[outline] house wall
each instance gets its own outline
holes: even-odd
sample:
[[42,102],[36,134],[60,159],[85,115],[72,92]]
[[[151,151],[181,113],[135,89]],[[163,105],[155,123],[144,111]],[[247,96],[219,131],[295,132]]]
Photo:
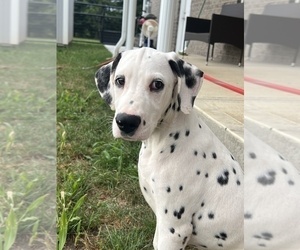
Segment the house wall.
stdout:
[[[255,44],[252,49],[251,60],[256,61],[260,61],[276,63],[285,63],[290,64],[295,52],[294,50],[280,45],[268,44]],[[219,14],[221,12],[221,8],[224,3],[233,3],[237,1],[223,0],[192,0],[190,17],[199,17],[199,13],[204,2],[205,1],[204,8],[200,14],[200,18],[210,19],[213,13]],[[237,64],[239,60],[240,53],[239,49],[227,44],[216,44],[214,51],[214,60],[228,63]],[[244,14],[246,21],[248,18],[250,13],[258,14],[262,14],[265,6],[269,3],[287,3],[292,1],[290,0],[246,0],[244,3]],[[208,46],[206,43],[198,41],[190,41],[190,42],[186,51],[189,54],[196,54],[206,56]],[[173,35],[172,50],[175,50],[175,46],[178,23],[180,0],[179,0],[176,9],[175,22],[173,30]],[[157,16],[159,21],[159,12],[161,0],[152,0],[152,10],[151,12]],[[245,49],[245,56],[247,54],[248,45]],[[299,54],[298,60],[300,60],[300,52]]]

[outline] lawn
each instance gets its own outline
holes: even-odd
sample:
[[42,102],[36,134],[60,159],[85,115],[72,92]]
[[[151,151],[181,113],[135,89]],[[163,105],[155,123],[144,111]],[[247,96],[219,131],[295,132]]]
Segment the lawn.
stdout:
[[112,138],[111,125],[113,113],[100,97],[94,82],[94,75],[100,63],[112,56],[101,44],[73,41],[68,47],[58,47],[57,52],[57,185],[58,235],[60,249],[134,250],[153,249],[152,240],[155,229],[155,217],[148,205],[144,202],[138,183],[137,166],[138,154],[140,143],[134,143]]
[[56,78],[56,43],[39,43],[29,42],[18,46],[0,47],[0,170],[0,249],[7,250],[11,248],[16,249],[54,249],[56,242],[56,211],[55,207],[56,195],[56,147],[55,138],[56,130],[55,126]]

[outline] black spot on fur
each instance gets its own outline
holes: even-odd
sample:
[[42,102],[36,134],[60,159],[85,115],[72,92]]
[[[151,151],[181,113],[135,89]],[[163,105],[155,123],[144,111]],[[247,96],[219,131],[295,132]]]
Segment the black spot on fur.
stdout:
[[146,193],[147,191],[146,187],[143,187],[145,191]]
[[209,177],[208,173],[206,173],[205,176],[207,179]]
[[199,215],[198,218],[198,220],[201,220],[202,219],[202,215]]
[[205,203],[203,201],[201,204],[201,207],[204,207]]
[[251,159],[256,159],[256,154],[252,152],[250,152],[249,155]]
[[146,125],[146,121],[144,119],[143,121],[143,125],[145,126]]
[[241,184],[239,180],[236,181],[236,182],[238,186]]
[[184,214],[185,208],[183,207],[181,207],[179,211],[175,210],[174,211],[173,215],[176,217],[178,218],[176,219],[181,219],[183,212]]
[[179,191],[182,191],[183,190],[183,186],[181,184],[179,187]]
[[217,159],[217,154],[214,152],[213,151],[212,156],[214,159]]
[[201,172],[198,170],[196,172],[197,175],[200,175]]
[[122,56],[122,55],[123,54],[119,53],[113,62],[112,67],[112,73],[113,73],[118,65],[120,60]]
[[186,242],[188,237],[184,237],[182,244],[185,245]]
[[285,158],[283,156],[279,155],[278,155],[280,159],[285,161]]
[[174,228],[170,228],[170,231],[173,235],[175,233],[175,229]]
[[214,219],[214,215],[211,211],[208,215],[209,220],[210,219]]
[[222,232],[218,235],[220,235],[222,240],[226,241],[227,237],[227,234],[224,232]]
[[271,233],[267,232],[265,232],[261,233],[261,234],[265,240],[269,240],[273,238],[273,235]]
[[170,153],[173,153],[175,150],[176,145],[174,144],[172,144],[171,147]]
[[231,159],[235,161],[235,159],[232,154],[230,154],[231,158]]
[[180,133],[178,132],[176,132],[174,136],[174,138],[176,141],[179,137]]
[[206,153],[204,151],[203,156],[204,160],[206,157]]
[[284,168],[282,168],[282,172],[285,174],[287,174],[287,170]]
[[253,237],[257,239],[263,239],[269,241],[273,238],[273,235],[271,233],[267,232],[263,232],[259,235],[254,235]]
[[199,128],[202,128],[201,124],[198,124]]
[[266,244],[262,243],[259,243],[258,246],[262,247],[266,247]]
[[171,188],[169,187],[167,187],[166,190],[169,194],[171,192]]
[[229,178],[229,173],[226,169],[217,179],[218,182],[221,186],[226,185],[228,184]]
[[170,109],[172,104],[170,104],[167,109],[166,108],[165,115],[166,115]]
[[252,219],[252,214],[248,213],[245,213],[244,216],[245,219]]
[[294,185],[294,181],[290,180],[288,182],[289,185]]
[[266,172],[268,173],[263,176],[258,177],[257,180],[258,182],[264,186],[269,185],[270,185],[274,184],[275,180],[276,172],[272,170],[273,171]]
[[185,136],[189,136],[190,132],[189,130],[186,130]]
[[166,209],[164,211],[166,215],[168,213],[168,209]]
[[198,154],[197,150],[194,150],[194,155],[197,156]]

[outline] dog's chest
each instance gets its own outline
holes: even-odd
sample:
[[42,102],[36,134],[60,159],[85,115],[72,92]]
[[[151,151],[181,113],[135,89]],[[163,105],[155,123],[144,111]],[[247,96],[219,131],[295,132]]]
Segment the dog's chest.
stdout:
[[[194,119],[177,122],[177,125],[169,129],[159,136],[151,138],[142,144],[139,159],[139,178],[141,189],[146,200],[154,211],[158,203],[168,198],[170,202],[180,199],[191,199],[194,195],[198,197],[207,197],[206,200],[212,199],[207,192],[223,192],[221,189],[235,188],[241,184],[242,178],[240,168],[238,164],[233,157],[201,120]],[[196,201],[201,204],[201,200]],[[197,206],[200,204],[193,204]]]

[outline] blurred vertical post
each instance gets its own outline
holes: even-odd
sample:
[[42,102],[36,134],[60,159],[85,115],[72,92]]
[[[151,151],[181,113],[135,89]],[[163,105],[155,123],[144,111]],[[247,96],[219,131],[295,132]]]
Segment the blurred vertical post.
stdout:
[[9,0],[0,0],[0,19],[0,219],[0,249],[56,249],[56,0],[45,1]]

